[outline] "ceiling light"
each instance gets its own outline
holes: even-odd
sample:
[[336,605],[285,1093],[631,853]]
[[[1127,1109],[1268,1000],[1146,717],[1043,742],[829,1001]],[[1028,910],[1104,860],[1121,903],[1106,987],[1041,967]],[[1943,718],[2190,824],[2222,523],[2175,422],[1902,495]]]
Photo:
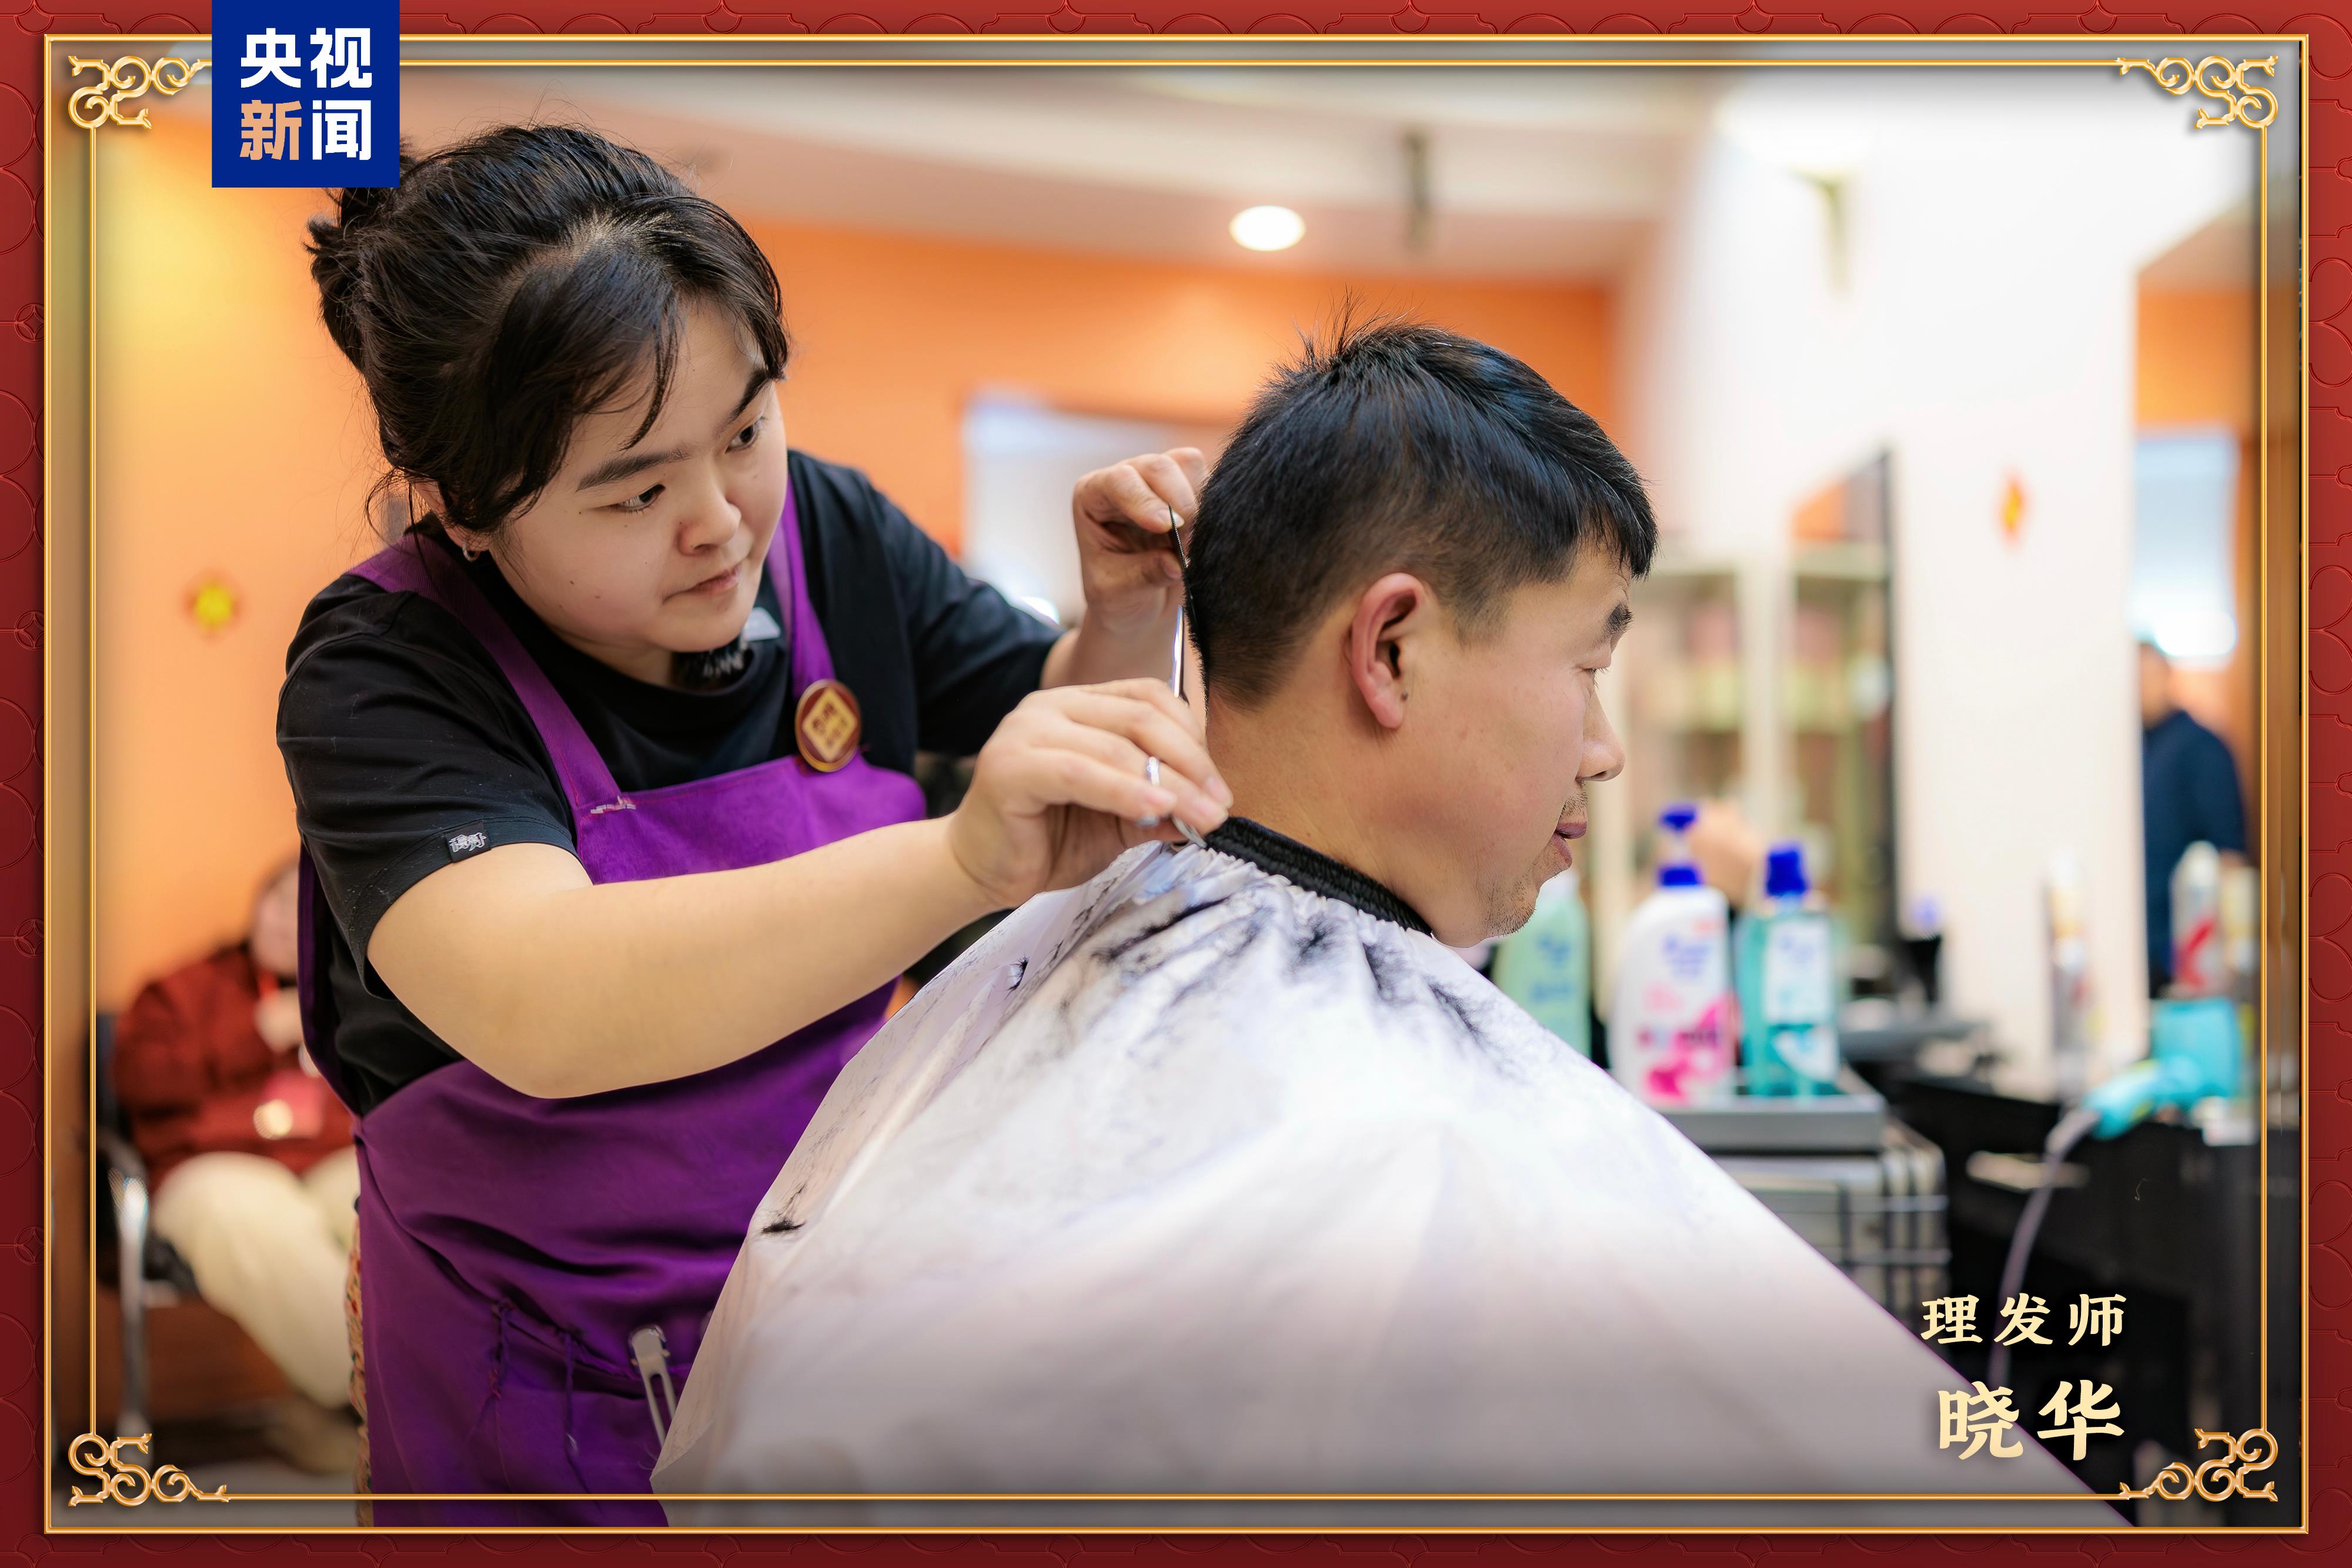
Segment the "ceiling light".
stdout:
[[2155,615],[2150,629],[2155,642],[2168,658],[2194,665],[2223,663],[2237,646],[2238,632],[2235,617],[2225,611],[2183,607]]
[[1252,250],[1270,252],[1286,249],[1297,244],[1303,235],[1305,226],[1302,218],[1291,209],[1277,205],[1261,205],[1248,208],[1236,214],[1229,225],[1232,237],[1242,246]]
[[1874,141],[1869,122],[1856,113],[1784,96],[1753,91],[1729,97],[1717,107],[1717,126],[1748,156],[1770,167],[1782,168],[1821,183],[1851,175],[1869,155]]

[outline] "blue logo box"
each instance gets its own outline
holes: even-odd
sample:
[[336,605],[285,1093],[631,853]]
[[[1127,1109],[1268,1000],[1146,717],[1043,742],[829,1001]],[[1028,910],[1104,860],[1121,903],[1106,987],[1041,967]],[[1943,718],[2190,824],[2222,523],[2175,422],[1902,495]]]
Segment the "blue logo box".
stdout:
[[267,0],[215,0],[209,78],[214,98],[213,183],[215,187],[388,187],[398,183],[399,99],[397,0],[341,0],[334,5],[271,3]]

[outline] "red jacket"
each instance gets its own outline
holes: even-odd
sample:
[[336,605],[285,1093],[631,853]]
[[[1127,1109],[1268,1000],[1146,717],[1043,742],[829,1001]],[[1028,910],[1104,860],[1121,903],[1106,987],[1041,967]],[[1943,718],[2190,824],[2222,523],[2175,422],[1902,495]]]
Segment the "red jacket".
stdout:
[[261,995],[278,987],[275,977],[260,975],[242,944],[222,949],[144,987],[117,1021],[113,1058],[115,1089],[154,1187],[183,1161],[203,1152],[244,1152],[271,1157],[299,1173],[352,1141],[348,1113],[317,1079],[309,1079],[324,1113],[315,1134],[270,1137],[262,1131],[274,1118],[256,1116],[266,1103],[281,1097],[289,1082],[272,1075],[299,1070],[295,1052],[275,1052],[254,1027],[253,1013]]

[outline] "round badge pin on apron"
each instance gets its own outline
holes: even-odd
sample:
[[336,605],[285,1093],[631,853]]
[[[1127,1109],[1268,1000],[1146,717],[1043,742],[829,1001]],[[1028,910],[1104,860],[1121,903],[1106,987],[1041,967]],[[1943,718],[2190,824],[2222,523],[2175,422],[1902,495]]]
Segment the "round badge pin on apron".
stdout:
[[856,755],[862,732],[862,716],[853,693],[838,680],[828,678],[814,682],[803,693],[795,710],[795,734],[800,758],[813,770],[823,774],[837,771]]
[[[554,1101],[523,1095],[461,1060],[403,1086],[359,1117],[361,1312],[372,1487],[380,1493],[636,1492],[646,1490],[675,1389],[688,1378],[706,1321],[773,1173],[844,1065],[881,1024],[888,987],[761,1051],[718,1070],[638,1089]],[[386,591],[418,592],[456,615],[499,665],[544,741],[571,807],[578,860],[594,883],[646,880],[764,864],[924,813],[917,784],[859,756],[856,700],[838,681],[808,593],[794,503],[788,497],[768,559],[790,634],[791,677],[798,700],[795,751],[737,772],[624,795],[574,715],[507,623],[465,574],[406,540],[355,569]],[[652,1501],[510,1503],[379,1502],[376,1525],[664,1525],[663,1511]],[[354,1103],[346,1065],[334,1053],[335,1011],[318,943],[333,916],[305,857],[301,983],[307,1041],[320,1069],[347,1103]]]

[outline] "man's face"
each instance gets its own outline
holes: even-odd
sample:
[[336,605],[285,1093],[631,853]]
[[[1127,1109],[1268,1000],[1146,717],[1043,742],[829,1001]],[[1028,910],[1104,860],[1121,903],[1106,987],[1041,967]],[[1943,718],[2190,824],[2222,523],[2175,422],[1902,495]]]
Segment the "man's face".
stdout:
[[1630,575],[1605,551],[1588,549],[1566,580],[1517,589],[1482,635],[1465,641],[1444,635],[1426,640],[1402,734],[1411,752],[1428,852],[1416,856],[1419,886],[1406,894],[1445,941],[1465,945],[1517,929],[1530,917],[1539,886],[1570,864],[1588,823],[1586,786],[1621,772],[1624,753],[1604,711],[1598,685],[1629,617]]
[[299,886],[296,869],[289,865],[275,877],[256,900],[247,946],[255,964],[281,977],[295,975],[299,961]]

